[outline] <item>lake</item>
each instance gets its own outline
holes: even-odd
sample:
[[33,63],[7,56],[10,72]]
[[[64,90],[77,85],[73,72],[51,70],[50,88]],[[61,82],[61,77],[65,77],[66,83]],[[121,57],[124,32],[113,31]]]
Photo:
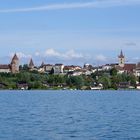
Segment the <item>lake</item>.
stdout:
[[140,91],[0,91],[0,140],[140,140]]

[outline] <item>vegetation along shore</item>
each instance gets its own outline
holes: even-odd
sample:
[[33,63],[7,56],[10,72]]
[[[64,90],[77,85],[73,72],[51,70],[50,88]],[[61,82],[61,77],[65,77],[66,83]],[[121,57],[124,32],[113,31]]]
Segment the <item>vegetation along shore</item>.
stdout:
[[125,57],[122,51],[118,57],[119,62],[114,64],[107,64],[100,66],[93,66],[89,64],[84,64],[84,66],[83,67],[79,66],[71,65],[64,66],[63,64],[54,64],[56,65],[42,63],[39,67],[35,66],[33,61],[34,60],[30,59],[29,64],[20,65],[18,56],[15,54],[12,59],[10,64],[4,64],[0,65],[0,89],[20,89],[24,90],[37,89],[69,89],[90,90],[102,90],[110,89],[114,90],[121,89],[140,89],[140,63],[136,64],[128,63],[125,62]]

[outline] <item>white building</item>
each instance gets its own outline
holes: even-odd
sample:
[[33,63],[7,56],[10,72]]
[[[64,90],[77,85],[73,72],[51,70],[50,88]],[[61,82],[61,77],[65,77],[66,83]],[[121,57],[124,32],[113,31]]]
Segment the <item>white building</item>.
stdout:
[[56,64],[53,66],[53,70],[54,74],[61,74],[65,71],[63,71],[64,69],[64,65],[62,64]]
[[10,65],[0,65],[0,73],[10,73],[11,71]]

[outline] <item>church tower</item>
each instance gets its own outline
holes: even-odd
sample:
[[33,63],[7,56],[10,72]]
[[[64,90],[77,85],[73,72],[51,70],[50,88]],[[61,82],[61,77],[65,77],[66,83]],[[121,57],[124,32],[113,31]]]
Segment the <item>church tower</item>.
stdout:
[[125,63],[125,57],[122,51],[122,49],[119,56],[118,55],[119,65],[120,67],[124,67]]
[[18,73],[19,71],[19,59],[16,54],[15,54],[13,58],[12,57],[11,66],[11,72],[14,73]]

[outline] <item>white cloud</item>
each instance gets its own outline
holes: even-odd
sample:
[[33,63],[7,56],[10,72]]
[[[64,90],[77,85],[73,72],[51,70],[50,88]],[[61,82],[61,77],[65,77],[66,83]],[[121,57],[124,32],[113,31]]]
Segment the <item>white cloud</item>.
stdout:
[[[20,59],[24,58],[25,59],[33,57],[32,56],[28,54],[25,54],[21,52],[18,52],[16,53],[17,55]],[[10,53],[10,57],[12,58],[13,57],[15,53]]]
[[66,52],[63,56],[67,58],[83,58],[84,57],[82,53],[77,53],[73,50],[69,50],[71,51]]
[[107,59],[104,55],[100,54],[98,55],[96,55],[95,60],[99,62],[106,62],[107,60]]
[[40,56],[40,52],[35,52],[35,56]]
[[82,2],[65,3],[55,4],[50,4],[42,6],[32,7],[27,8],[11,9],[2,9],[1,8],[0,13],[4,13],[19,12],[26,12],[41,11],[58,10],[69,9],[86,8],[103,8],[115,6],[119,6],[134,5],[140,4],[140,0],[99,0],[101,1],[97,0],[96,1]]
[[45,56],[52,57],[57,57],[67,59],[81,58],[82,58],[85,56],[81,53],[78,53],[73,50],[70,50],[66,52],[62,53],[59,52],[51,48],[49,49],[47,49],[45,53]]
[[62,55],[60,53],[51,48],[49,49],[47,49],[45,53],[45,56],[54,57],[60,57]]

